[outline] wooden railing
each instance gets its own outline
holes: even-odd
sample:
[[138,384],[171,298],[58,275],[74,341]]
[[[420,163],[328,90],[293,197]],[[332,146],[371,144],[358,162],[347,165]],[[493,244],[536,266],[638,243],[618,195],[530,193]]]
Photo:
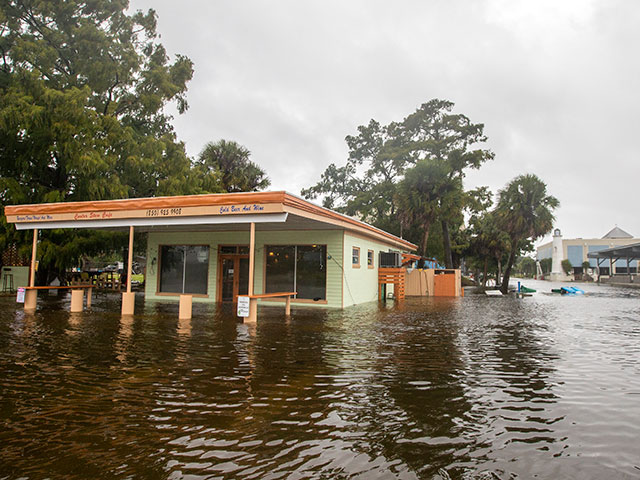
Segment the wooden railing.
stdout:
[[396,299],[405,299],[405,293],[406,269],[402,268],[378,268],[378,285],[379,299],[383,299],[383,285],[390,284],[394,284],[394,294]]

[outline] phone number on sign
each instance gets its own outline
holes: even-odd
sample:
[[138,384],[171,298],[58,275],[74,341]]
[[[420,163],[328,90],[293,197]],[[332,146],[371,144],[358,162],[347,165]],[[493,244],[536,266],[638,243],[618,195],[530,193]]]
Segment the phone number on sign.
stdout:
[[177,215],[181,215],[181,208],[167,208],[165,209],[150,209],[146,211],[146,216],[149,217],[168,216]]

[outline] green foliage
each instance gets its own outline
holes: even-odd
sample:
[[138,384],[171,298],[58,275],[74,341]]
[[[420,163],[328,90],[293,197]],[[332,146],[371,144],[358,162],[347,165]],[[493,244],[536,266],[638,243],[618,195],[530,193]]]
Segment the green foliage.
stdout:
[[398,184],[396,201],[399,211],[399,218],[402,224],[406,228],[416,225],[423,231],[419,252],[423,256],[427,256],[427,244],[431,223],[441,214],[441,201],[451,196],[462,192],[462,182],[456,178],[450,178],[446,166],[432,159],[426,159],[417,161],[416,166],[406,171],[404,179]]
[[200,180],[203,193],[230,192],[245,192],[262,190],[270,186],[270,181],[263,170],[256,164],[249,160],[250,154],[249,150],[234,141],[221,140],[215,143],[209,142],[203,149],[194,165],[194,171]]
[[584,272],[586,273],[587,269],[591,268],[591,265],[589,261],[585,261],[583,262],[582,263],[582,267]]
[[[464,253],[467,262],[470,267],[483,270],[483,282],[486,280],[489,269],[493,270],[497,268],[500,263],[506,260],[505,255],[507,251],[509,243],[509,236],[497,226],[495,212],[484,210],[472,215],[469,222],[469,241]],[[487,202],[486,207],[490,206]]]
[[568,275],[572,273],[573,269],[573,267],[569,259],[563,259],[561,262],[561,266],[565,274]]
[[[486,141],[482,124],[472,124],[465,115],[451,113],[454,104],[449,101],[434,99],[424,104],[401,122],[393,122],[385,126],[374,120],[367,125],[358,127],[358,135],[345,137],[350,152],[346,164],[340,167],[332,164],[324,171],[318,183],[301,191],[304,197],[312,199],[322,197],[323,205],[356,217],[421,245],[421,253],[429,252],[429,231],[436,221],[440,222],[445,255],[451,257],[452,246],[449,231],[459,232],[464,220],[463,211],[476,209],[480,191],[464,192],[461,185],[465,169],[478,167],[494,155],[488,150],[474,149],[474,145]],[[415,191],[407,190],[413,187],[420,188]]]
[[525,277],[531,277],[535,276],[537,267],[536,262],[532,257],[523,256],[519,258],[514,266],[514,272],[519,275]]
[[508,235],[510,243],[509,247],[510,253],[502,284],[502,292],[507,293],[509,278],[515,259],[521,252],[525,244],[534,241],[552,230],[554,217],[553,212],[559,205],[558,199],[546,193],[546,184],[535,175],[531,174],[525,174],[517,177],[508,184],[504,189],[499,192],[499,200],[495,211],[497,227]]
[[[181,143],[177,141],[164,106],[174,101],[180,114],[186,110],[186,85],[193,73],[192,62],[180,54],[171,63],[164,48],[157,40],[155,11],[127,13],[128,2],[121,0],[67,0],[60,2],[9,0],[0,5],[0,127],[0,200],[3,205],[13,204],[170,195],[198,191],[197,178],[190,174],[190,162]],[[61,268],[71,262],[83,248],[90,250],[100,235],[67,231],[59,234],[53,232],[42,240],[40,268]],[[28,239],[6,223],[4,217],[0,229],[0,243],[28,243]]]
[[541,260],[540,261],[541,269],[543,273],[543,274],[547,275],[551,272],[552,266],[552,258],[546,258]]

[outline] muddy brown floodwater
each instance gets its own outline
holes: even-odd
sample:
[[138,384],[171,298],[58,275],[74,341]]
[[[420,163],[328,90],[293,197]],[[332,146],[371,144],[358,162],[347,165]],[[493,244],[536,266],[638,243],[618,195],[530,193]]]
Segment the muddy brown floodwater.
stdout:
[[0,298],[0,478],[218,478],[243,479],[313,478],[594,479],[640,478],[640,291],[587,285],[585,296],[563,297],[548,293],[554,284],[528,281],[539,293],[526,299],[484,297],[410,299],[400,304],[368,304],[336,311],[293,309],[293,316],[286,321],[280,308],[263,308],[256,325],[239,324],[231,308],[195,305],[192,321],[177,320],[177,305],[144,304],[139,297],[134,319],[121,319],[119,297],[98,295],[90,312],[68,313],[69,297],[41,297],[36,315],[26,315],[11,297]]

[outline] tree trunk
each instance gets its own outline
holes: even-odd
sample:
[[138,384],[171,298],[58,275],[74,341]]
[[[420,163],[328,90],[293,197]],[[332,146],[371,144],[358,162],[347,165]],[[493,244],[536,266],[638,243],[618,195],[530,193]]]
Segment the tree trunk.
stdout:
[[509,282],[510,278],[511,271],[516,258],[518,241],[515,240],[511,242],[511,246],[512,245],[507,266],[505,270],[501,288],[501,292],[504,294],[508,293]]
[[426,258],[426,253],[429,234],[430,226],[430,222],[426,222],[428,223],[423,224],[424,232],[423,238],[421,244],[421,255]]
[[443,220],[441,223],[442,225],[443,244],[444,250],[445,261],[445,265],[447,269],[453,268],[453,262],[452,257],[450,236],[447,222]]
[[487,277],[488,269],[488,258],[485,257],[484,262],[484,269],[483,276],[482,287],[485,288],[486,286]]

